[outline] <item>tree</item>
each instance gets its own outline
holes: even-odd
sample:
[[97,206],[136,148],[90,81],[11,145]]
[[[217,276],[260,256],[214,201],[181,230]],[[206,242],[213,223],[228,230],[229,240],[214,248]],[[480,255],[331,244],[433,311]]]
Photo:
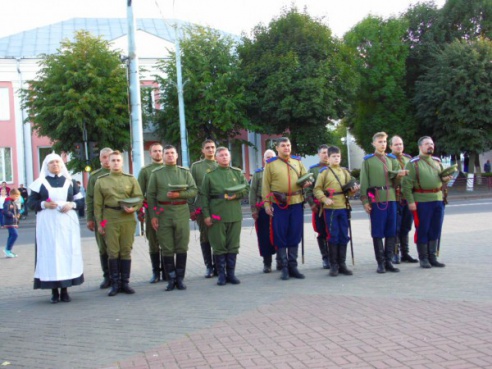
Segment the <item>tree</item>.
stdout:
[[[438,148],[443,152],[449,154],[455,154],[467,151],[470,156],[470,163],[475,163],[475,156],[492,148],[492,117],[491,113],[492,99],[492,41],[485,39],[474,41],[456,41],[448,45],[440,52],[434,56],[435,63],[417,82],[414,101],[417,109],[417,114],[429,132],[438,143]],[[470,165],[471,173],[473,173],[473,165]]]
[[[75,143],[83,140],[84,125],[87,130],[87,139],[98,143],[100,148],[106,146],[126,150],[130,147],[129,123],[126,70],[120,61],[119,52],[110,50],[110,43],[99,38],[95,38],[85,31],[76,32],[74,41],[64,40],[56,54],[44,55],[39,64],[40,69],[35,80],[28,81],[30,87],[21,91],[23,107],[29,109],[29,115],[26,121],[31,122],[38,135],[49,137],[53,143],[53,149],[57,152],[73,153]],[[72,159],[69,163],[68,168],[79,172],[87,164],[77,159]],[[100,166],[99,159],[94,159],[91,164],[95,167]]]
[[492,39],[492,1],[488,0],[476,0],[472,1],[466,0],[447,0],[444,6],[439,12],[439,28],[441,29],[443,37],[442,41],[449,44],[457,39],[462,40],[474,40],[486,37]]
[[330,29],[319,20],[311,18],[306,12],[300,13],[294,6],[290,10],[284,10],[280,17],[271,21],[268,27],[259,25],[254,28],[251,38],[243,37],[243,43],[239,48],[242,72],[249,83],[247,89],[250,95],[248,114],[255,125],[262,127],[263,132],[271,134],[282,134],[290,137],[294,152],[301,155],[315,153],[319,144],[330,141],[330,134],[326,127],[329,122],[342,117],[346,109],[346,97],[353,88],[355,81],[353,74],[349,73],[343,58],[347,56],[345,47],[332,37]]
[[[244,84],[240,76],[238,66],[238,57],[235,51],[238,43],[231,38],[209,28],[196,26],[184,29],[185,36],[180,44],[182,52],[182,73],[184,84],[184,96],[185,115],[189,146],[192,160],[196,159],[200,152],[201,142],[207,138],[211,138],[224,145],[235,138],[241,129],[252,129],[246,114],[246,98]],[[166,77],[155,77],[161,88],[161,98],[162,110],[157,111],[155,120],[158,125],[157,131],[166,142],[176,143],[180,142],[180,135],[178,97],[176,86],[176,56],[174,50],[168,59],[163,60],[158,63],[158,68]]]
[[406,20],[392,18],[385,20],[379,17],[368,16],[344,36],[345,43],[357,53],[357,64],[356,71],[360,77],[360,84],[349,115],[347,119],[347,123],[358,144],[366,151],[374,151],[371,145],[373,134],[379,131],[386,131],[389,135],[396,134],[405,135],[404,139],[408,142],[408,137],[414,137],[415,126],[409,116],[409,102],[405,93],[406,59],[408,55],[408,47],[402,42],[407,26]]

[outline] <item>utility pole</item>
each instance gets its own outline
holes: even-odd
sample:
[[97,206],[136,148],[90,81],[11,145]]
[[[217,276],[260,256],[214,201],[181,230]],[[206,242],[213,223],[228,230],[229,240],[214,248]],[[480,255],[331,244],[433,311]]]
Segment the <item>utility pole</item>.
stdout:
[[175,49],[176,59],[177,81],[178,105],[179,111],[180,129],[180,133],[182,157],[182,165],[186,167],[190,167],[189,159],[187,141],[187,135],[185,117],[184,103],[183,92],[182,73],[181,64],[181,58],[180,43],[177,24],[174,25],[175,31]]
[[131,112],[131,131],[132,149],[133,171],[134,176],[137,177],[144,164],[144,153],[141,106],[140,87],[138,72],[139,69],[136,48],[135,36],[136,30],[136,23],[133,12],[132,4],[132,0],[127,0],[128,43],[128,68],[129,88]]

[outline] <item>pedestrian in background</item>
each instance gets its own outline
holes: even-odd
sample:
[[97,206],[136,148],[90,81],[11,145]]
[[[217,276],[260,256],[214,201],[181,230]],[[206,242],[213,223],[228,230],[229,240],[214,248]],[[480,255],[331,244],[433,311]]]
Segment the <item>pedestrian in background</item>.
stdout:
[[4,228],[8,228],[8,234],[7,243],[4,252],[7,258],[14,258],[18,256],[12,252],[13,246],[18,237],[18,233],[17,231],[18,225],[18,221],[20,214],[17,207],[15,203],[20,196],[20,192],[16,189],[12,189],[9,196],[5,200],[3,206],[3,220]]

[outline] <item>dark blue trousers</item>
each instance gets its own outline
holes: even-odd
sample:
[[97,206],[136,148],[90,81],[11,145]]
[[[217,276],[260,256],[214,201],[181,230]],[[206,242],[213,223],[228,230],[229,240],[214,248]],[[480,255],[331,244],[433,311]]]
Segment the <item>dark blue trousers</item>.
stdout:
[[403,237],[408,235],[411,229],[413,221],[413,213],[409,210],[408,205],[405,200],[403,205],[399,202],[397,202],[397,219],[396,232],[399,237]]
[[266,213],[264,208],[259,209],[258,218],[255,223],[255,227],[257,235],[258,242],[259,252],[262,257],[275,254],[275,248],[270,241],[270,217]]
[[416,231],[415,236],[415,240],[417,244],[426,244],[430,241],[434,241],[440,238],[444,214],[444,205],[443,201],[434,201],[430,202],[423,202],[417,203],[417,217],[415,220]]
[[349,242],[348,229],[349,227],[347,209],[325,209],[324,212],[325,221],[327,229],[328,236],[328,240],[330,244],[336,244],[345,245]]
[[396,201],[391,201],[384,203],[373,203],[372,206],[370,215],[371,223],[371,234],[372,238],[381,238],[396,237]]
[[303,209],[302,204],[289,205],[285,210],[274,204],[273,205],[274,212],[271,221],[271,240],[276,248],[296,247],[301,242],[303,227]]
[[314,231],[318,233],[318,238],[327,239],[328,236],[327,231],[324,214],[322,214],[322,216],[317,215],[319,214],[318,212],[314,213],[313,211],[312,215],[312,219],[313,227]]

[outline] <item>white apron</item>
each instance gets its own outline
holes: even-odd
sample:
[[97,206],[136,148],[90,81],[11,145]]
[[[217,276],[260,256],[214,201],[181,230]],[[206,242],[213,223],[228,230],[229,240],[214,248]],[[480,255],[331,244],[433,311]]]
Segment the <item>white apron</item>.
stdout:
[[37,247],[35,277],[41,281],[58,281],[69,280],[80,277],[83,273],[83,262],[81,250],[80,228],[76,211],[71,210],[65,213],[58,211],[66,202],[69,187],[71,186],[71,180],[65,180],[64,186],[60,188],[53,188],[45,178],[42,183],[47,190],[50,199],[59,205],[57,209],[45,209],[37,213],[36,220],[36,243]]

